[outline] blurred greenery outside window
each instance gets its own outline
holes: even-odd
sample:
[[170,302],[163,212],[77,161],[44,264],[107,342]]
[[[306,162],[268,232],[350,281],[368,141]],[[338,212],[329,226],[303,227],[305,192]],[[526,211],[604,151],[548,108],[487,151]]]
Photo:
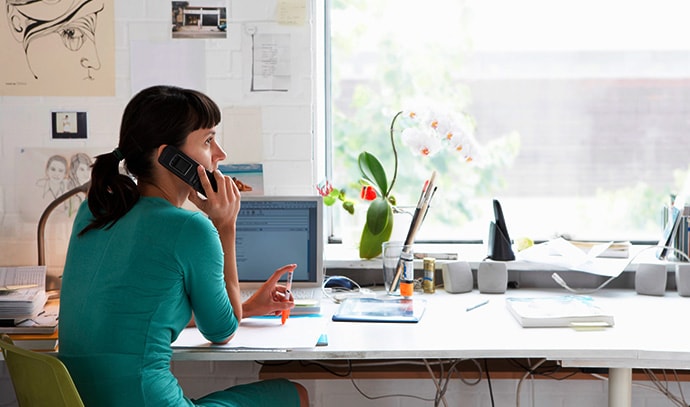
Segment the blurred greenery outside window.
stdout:
[[[427,0],[328,0],[326,10],[330,39],[327,43],[329,101],[329,180],[354,200],[356,213],[366,212],[366,203],[359,200],[357,157],[364,150],[374,153],[392,176],[393,161],[388,131],[392,117],[411,99],[427,98],[473,116],[476,123],[476,137],[484,152],[478,161],[467,164],[455,156],[441,153],[430,158],[415,156],[400,142],[400,129],[395,133],[400,165],[394,193],[399,206],[415,206],[425,179],[435,170],[439,188],[417,240],[427,241],[485,241],[493,215],[492,198],[501,201],[511,238],[526,236],[539,241],[563,234],[577,239],[657,242],[662,232],[662,209],[682,188],[690,167],[690,27],[684,19],[684,2],[670,0],[629,2],[622,0],[601,1]],[[338,239],[347,225],[359,222],[342,210],[332,206],[332,236]]]

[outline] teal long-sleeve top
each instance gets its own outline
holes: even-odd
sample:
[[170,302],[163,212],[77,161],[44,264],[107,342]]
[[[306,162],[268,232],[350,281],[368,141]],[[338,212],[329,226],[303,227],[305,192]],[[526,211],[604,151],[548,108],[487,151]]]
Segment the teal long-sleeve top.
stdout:
[[85,201],[76,215],[67,255],[60,298],[59,335],[59,357],[67,366],[86,406],[192,406],[192,402],[186,398],[170,370],[171,344],[190,320],[193,311],[197,327],[209,341],[223,341],[236,331],[238,323],[228,298],[223,277],[223,252],[218,233],[203,213],[177,208],[162,198],[142,197],[128,213],[109,228],[92,230],[79,237],[78,233],[90,222],[92,216]]

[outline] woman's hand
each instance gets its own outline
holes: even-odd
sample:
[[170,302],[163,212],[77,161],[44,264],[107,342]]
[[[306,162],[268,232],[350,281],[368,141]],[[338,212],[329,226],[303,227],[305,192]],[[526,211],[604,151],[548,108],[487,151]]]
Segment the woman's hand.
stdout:
[[206,199],[202,198],[194,191],[189,194],[188,199],[203,212],[207,214],[219,231],[225,227],[230,226],[234,227],[235,223],[240,207],[240,191],[231,178],[222,174],[219,170],[213,172],[214,177],[217,184],[217,191],[214,192],[205,170],[203,166],[199,165],[197,171],[203,187],[206,192]]
[[261,285],[259,289],[248,299],[243,303],[243,317],[262,315],[270,315],[268,314],[279,315],[284,309],[290,309],[294,307],[294,299],[291,294],[288,294],[285,286],[277,284],[283,275],[290,271],[294,271],[296,264],[290,264],[277,269],[269,279]]

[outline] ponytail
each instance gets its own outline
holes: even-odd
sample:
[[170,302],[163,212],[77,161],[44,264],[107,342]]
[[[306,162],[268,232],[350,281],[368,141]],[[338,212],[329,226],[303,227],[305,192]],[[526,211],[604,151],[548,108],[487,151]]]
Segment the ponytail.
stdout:
[[91,185],[88,192],[88,205],[93,217],[92,222],[79,232],[80,236],[92,229],[109,228],[130,210],[138,200],[140,195],[135,183],[130,177],[119,172],[119,163],[123,156],[119,149],[115,149],[113,152],[99,155],[92,166]]

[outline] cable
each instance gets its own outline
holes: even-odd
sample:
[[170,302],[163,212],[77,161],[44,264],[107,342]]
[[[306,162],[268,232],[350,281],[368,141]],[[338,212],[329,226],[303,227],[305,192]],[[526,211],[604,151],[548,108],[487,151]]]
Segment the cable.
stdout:
[[[458,364],[468,359],[457,359],[451,365],[446,375],[446,378],[441,392],[441,396],[444,396],[447,391],[447,388],[452,378],[452,374],[456,371]],[[469,359],[469,360],[473,362],[477,368],[478,376],[476,380],[471,382],[464,378],[460,375],[460,380],[465,384],[469,386],[473,386],[481,382],[482,373],[482,369],[480,363],[475,359]]]
[[[575,289],[570,287],[562,278],[559,274],[554,272],[551,276],[556,283],[563,288],[575,294],[590,294],[598,291],[606,286],[613,280],[618,277],[618,275],[612,276],[597,287],[592,289]],[[687,262],[690,262],[690,257],[681,251],[671,246],[653,245],[655,246],[650,246],[643,249],[636,254],[629,260],[624,269],[630,266],[635,259],[641,254],[646,251],[653,248],[661,248],[673,250],[676,254],[680,254]]]
[[489,391],[490,398],[492,407],[495,406],[494,396],[491,379],[490,376],[490,371],[488,367],[488,364],[487,359],[484,359],[484,370],[486,375]]
[[442,401],[444,406],[447,406],[447,402],[445,398],[445,394],[442,393],[442,389],[440,384],[442,380],[443,376],[443,366],[441,363],[440,367],[441,373],[438,380],[437,380],[435,375],[430,365],[426,359],[423,359],[426,368],[436,388],[436,396],[434,402],[434,406],[438,406],[439,399]]
[[[662,369],[662,373],[664,376],[664,380],[665,384],[658,378],[654,372],[649,369],[644,369],[646,374],[652,383],[656,386],[656,390],[657,390],[664,395],[674,404],[680,407],[685,407],[689,406],[682,395],[682,389],[681,392],[681,397],[676,396],[668,387],[668,380],[666,377],[666,371]],[[674,376],[680,388],[680,383],[678,380],[677,374],[675,370],[673,370]]]
[[[441,401],[444,405],[448,405],[445,396],[449,384],[452,379],[453,373],[457,371],[457,366],[462,362],[468,360],[472,361],[477,369],[478,375],[477,379],[471,381],[465,378],[460,375],[460,380],[465,384],[471,386],[475,385],[481,382],[482,374],[482,369],[480,364],[474,359],[457,359],[443,360],[439,359],[431,362],[425,359],[419,360],[398,360],[367,362],[358,362],[354,363],[350,360],[342,362],[329,362],[299,361],[301,366],[316,366],[337,377],[349,378],[354,388],[364,397],[370,400],[374,400],[392,397],[404,397],[417,399],[425,401],[433,401],[437,407]],[[395,365],[414,365],[425,366],[431,377],[436,387],[436,393],[433,399],[409,394],[386,394],[373,396],[366,393],[361,389],[355,381],[354,374],[356,367],[389,366]],[[440,370],[440,374],[437,378],[432,369],[433,366],[438,366]],[[334,369],[346,368],[346,372],[340,373]],[[445,366],[449,364],[449,367],[446,373]],[[263,364],[268,365],[265,361]]]
[[[677,406],[682,407],[690,407],[684,399],[679,400],[674,394],[668,390],[668,388],[662,385],[658,381],[658,380],[652,371],[648,369],[644,369],[650,380],[654,385],[647,385],[639,383],[633,382],[632,384],[633,386],[653,391],[657,391],[667,397],[671,402]],[[592,373],[589,375],[603,381],[608,381],[608,378],[597,374]]]
[[[344,300],[348,298],[375,297],[375,292],[367,288],[363,288],[355,281],[345,276],[336,275],[332,276],[329,276],[322,282],[321,289],[324,296],[334,302],[339,304]],[[336,287],[327,287],[327,284],[334,279],[344,280],[350,283],[354,288]]]
[[[546,362],[546,358],[542,359],[533,366],[529,368],[529,370],[519,379],[516,391],[516,407],[520,407],[520,398],[521,388],[522,384],[526,378],[532,375],[535,369],[537,369],[542,363]],[[534,401],[534,397],[533,400],[531,401]]]
[[408,394],[387,394],[376,396],[371,396],[367,394],[361,389],[359,387],[355,381],[354,377],[350,373],[350,380],[354,388],[364,397],[370,400],[376,400],[385,398],[396,397],[404,397],[416,399],[424,401],[434,401],[436,399],[426,398],[419,396]]

